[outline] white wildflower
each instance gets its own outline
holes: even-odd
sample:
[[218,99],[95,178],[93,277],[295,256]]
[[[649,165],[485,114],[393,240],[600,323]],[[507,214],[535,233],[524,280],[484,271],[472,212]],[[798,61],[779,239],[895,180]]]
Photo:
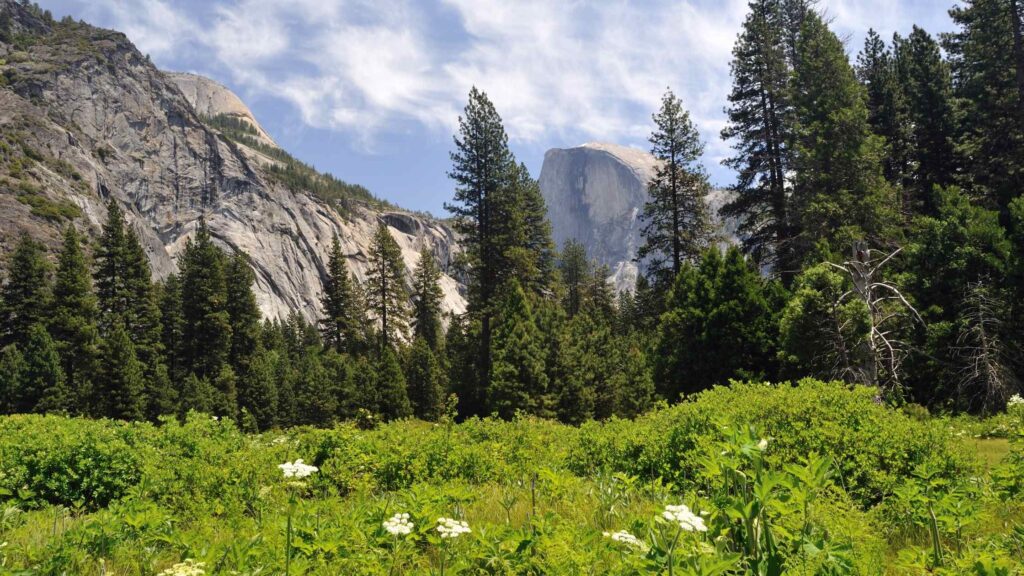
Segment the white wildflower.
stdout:
[[384,522],[383,526],[386,531],[395,536],[407,535],[411,533],[415,525],[411,521],[408,513],[397,513],[393,516]]
[[202,576],[206,574],[204,569],[205,563],[196,561],[191,559],[186,559],[184,562],[178,563],[167,569],[159,573],[159,576]]
[[680,528],[686,531],[692,531],[705,532],[707,529],[702,518],[691,511],[687,505],[668,505],[662,514],[663,518],[670,522],[679,524]]
[[762,451],[766,450],[768,446],[768,440],[766,439],[761,439],[757,445],[757,448]]
[[282,472],[285,478],[296,478],[301,479],[309,476],[313,473],[319,471],[318,467],[305,464],[302,459],[298,459],[293,462],[294,463],[286,462],[277,466],[282,470]]
[[1024,398],[1019,394],[1013,394],[1008,401],[1007,406],[1009,407],[1024,406]]
[[632,534],[626,531],[618,531],[613,533],[607,532],[603,532],[604,537],[612,539],[613,541],[625,544],[630,547],[642,551],[646,552],[648,548],[647,544],[642,541]]
[[442,517],[438,519],[437,531],[439,532],[442,539],[455,538],[463,534],[470,533],[471,530],[466,522],[449,518]]

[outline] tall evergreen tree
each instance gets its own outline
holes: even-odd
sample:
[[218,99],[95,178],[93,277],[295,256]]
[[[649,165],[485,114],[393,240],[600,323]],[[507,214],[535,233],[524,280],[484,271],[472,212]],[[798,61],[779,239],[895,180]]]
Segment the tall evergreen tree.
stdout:
[[432,351],[436,352],[440,350],[444,342],[444,336],[441,305],[444,295],[440,285],[441,271],[431,250],[425,246],[421,250],[418,263],[413,275],[413,309],[414,337],[424,339]]
[[50,282],[50,266],[45,257],[45,248],[38,242],[25,235],[20,238],[7,265],[7,279],[1,290],[0,309],[0,345],[17,344],[24,350],[32,327],[45,321],[51,297]]
[[186,373],[193,373],[212,382],[219,375],[231,356],[232,330],[227,304],[227,291],[224,253],[214,243],[205,222],[201,221],[194,237],[188,240],[180,260],[183,329],[182,336],[182,359]]
[[253,356],[257,353],[259,346],[261,312],[257,304],[253,288],[255,277],[248,255],[237,251],[226,261],[225,272],[226,294],[226,308],[231,328],[231,344],[229,358],[230,364],[237,373],[244,375]]
[[683,263],[697,257],[710,243],[711,228],[705,197],[710,190],[709,179],[699,160],[705,148],[697,130],[679,99],[669,90],[664,94],[659,112],[653,115],[656,130],[650,135],[651,153],[660,163],[648,187],[650,198],[644,207],[642,233],[644,241],[638,252],[638,259],[646,263],[647,271],[662,286],[668,286],[679,272]]
[[18,403],[17,395],[25,388],[25,373],[27,369],[24,357],[16,344],[11,344],[0,349],[0,414],[10,414],[14,412]]
[[585,247],[580,242],[569,238],[566,242],[562,251],[558,266],[565,289],[564,308],[570,318],[574,317],[581,310],[586,294],[586,287],[592,276],[592,265],[588,259]]
[[88,264],[81,247],[81,240],[73,226],[68,226],[65,232],[62,249],[59,256],[53,291],[53,304],[49,322],[49,330],[54,339],[61,358],[61,364],[67,386],[74,394],[77,411],[89,413],[87,402],[92,396],[90,389],[96,372],[99,342],[97,323],[98,307],[92,287]]
[[791,72],[786,46],[795,46],[796,39],[785,33],[782,7],[779,0],[757,0],[750,3],[750,9],[734,48],[731,66],[733,84],[726,110],[729,122],[722,132],[722,138],[734,142],[735,155],[723,163],[737,172],[737,181],[731,188],[735,197],[722,207],[722,215],[740,219],[739,234],[743,241],[744,250],[762,265],[771,267],[788,286],[798,269],[798,264],[792,254],[792,234],[788,202],[791,162],[789,146],[793,138],[792,108],[789,83]]
[[954,133],[954,123],[951,81],[949,68],[942,58],[938,43],[923,29],[915,26],[908,38],[900,43],[898,51],[898,66],[908,107],[913,143],[912,203],[916,211],[931,215],[936,214],[936,200],[932,189],[936,186],[948,186],[953,182],[956,164],[953,145]]
[[1013,0],[964,0],[949,11],[959,30],[945,36],[945,48],[949,55],[955,93],[961,118],[958,142],[958,155],[970,177],[964,184],[969,185],[973,195],[985,198],[990,208],[999,208],[1005,220],[1010,202],[1020,195],[1020,183],[1024,173],[1024,64],[1024,48],[1020,39],[1020,2]]
[[104,415],[113,418],[128,420],[143,420],[146,415],[145,380],[142,363],[136,357],[135,348],[127,330],[120,321],[113,326],[110,333],[101,346],[101,366],[100,381]]
[[509,204],[505,198],[514,188],[515,160],[508,147],[508,140],[500,117],[486,94],[472,87],[463,116],[459,117],[459,133],[454,137],[455,150],[450,155],[453,166],[448,175],[456,184],[454,202],[444,206],[455,218],[455,228],[464,238],[466,259],[469,269],[470,311],[479,318],[481,343],[478,349],[480,357],[474,364],[479,376],[473,380],[481,384],[489,383],[491,372],[491,346],[493,302],[504,268],[504,247],[502,243],[500,206]]
[[545,368],[545,354],[541,344],[541,336],[536,326],[527,296],[517,281],[512,278],[503,287],[497,310],[492,355],[494,363],[491,381],[487,389],[487,400],[491,411],[504,418],[512,418],[519,409],[532,414],[538,409],[537,402],[547,393],[548,383]]
[[418,418],[429,421],[437,421],[441,416],[444,408],[446,384],[442,367],[428,341],[422,337],[417,337],[408,353],[407,365],[405,372],[409,400],[411,404],[413,414]]
[[252,357],[246,372],[239,381],[238,398],[239,406],[253,416],[258,430],[266,430],[271,428],[277,423],[278,397],[277,379],[278,375],[277,366],[279,359],[279,354],[277,350],[267,351],[261,346]]
[[400,248],[385,224],[381,221],[374,235],[369,251],[369,269],[367,273],[367,295],[368,305],[380,327],[379,334],[381,349],[397,345],[407,336],[408,322],[408,294],[405,283],[406,270]]
[[[885,140],[885,156],[883,162],[883,172],[888,181],[900,190],[911,185],[913,142],[912,127],[909,110],[894,55],[881,38],[874,30],[869,30],[862,50],[857,59],[857,74],[866,91],[866,103],[868,110],[868,121],[874,133]],[[909,216],[911,210],[910,200],[903,196],[900,202],[901,210]],[[901,42],[898,34],[894,41],[898,46]]]
[[895,222],[894,201],[891,188],[881,174],[882,142],[870,132],[862,90],[849,63],[842,43],[815,12],[805,18],[799,44],[800,57],[794,76],[794,94],[795,116],[799,129],[794,151],[795,182],[790,208],[792,221],[797,227],[797,241],[793,247],[799,260],[806,260],[820,240],[843,243],[867,236],[879,243],[889,240],[890,228]]
[[184,320],[182,308],[182,298],[180,277],[172,272],[157,288],[157,300],[161,315],[161,341],[164,351],[166,364],[170,381],[176,385],[180,385],[187,374],[184,356]]
[[376,411],[386,420],[392,420],[406,418],[413,414],[407,389],[407,383],[396,353],[391,347],[384,347],[376,362],[375,383],[376,401],[375,405]]
[[363,333],[361,325],[364,312],[359,306],[353,280],[348,269],[346,259],[342,251],[338,236],[334,235],[328,257],[327,270],[324,280],[324,290],[321,297],[322,317],[320,325],[324,345],[340,352],[354,353],[359,349]]
[[67,387],[56,346],[43,324],[35,324],[30,327],[25,345],[24,360],[25,368],[19,390],[15,394],[16,401],[15,412],[70,413],[74,410],[76,401],[71,390]]

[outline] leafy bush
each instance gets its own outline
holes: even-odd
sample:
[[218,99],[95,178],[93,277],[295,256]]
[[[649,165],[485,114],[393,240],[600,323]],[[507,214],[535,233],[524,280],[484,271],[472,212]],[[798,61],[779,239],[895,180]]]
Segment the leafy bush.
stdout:
[[776,464],[794,463],[814,452],[832,457],[839,472],[839,481],[854,498],[867,507],[891,493],[900,478],[908,475],[922,462],[932,463],[948,476],[967,470],[972,464],[948,432],[938,423],[917,421],[880,403],[872,389],[805,379],[796,385],[735,384],[729,387],[717,387],[691,397],[679,405],[644,416],[635,423],[619,421],[585,424],[568,460],[571,468],[578,473],[607,468],[649,478],[661,477],[681,485],[700,481],[699,462],[730,427],[753,425],[774,445],[769,460]]

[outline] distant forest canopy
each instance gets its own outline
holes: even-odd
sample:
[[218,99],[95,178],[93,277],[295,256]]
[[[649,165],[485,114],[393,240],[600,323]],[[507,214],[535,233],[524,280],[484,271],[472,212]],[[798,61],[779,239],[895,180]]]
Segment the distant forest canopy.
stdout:
[[[779,381],[811,376],[876,387],[880,401],[921,404],[937,410],[1001,411],[1024,379],[1024,49],[1020,0],[965,0],[949,12],[959,29],[937,38],[919,28],[887,40],[871,31],[852,65],[828,22],[809,0],[753,0],[734,50],[724,138],[735,152],[725,163],[739,174],[723,214],[740,219],[741,246],[720,249],[704,199],[709,180],[700,160],[704,143],[682,102],[669,90],[652,118],[651,151],[661,162],[643,216],[642,275],[634,291],[616,295],[578,242],[555,249],[538,184],[510,151],[500,116],[484,92],[471,90],[451,155],[455,195],[447,208],[463,240],[469,309],[464,315],[442,318],[438,265],[425,249],[409,283],[397,244],[383,223],[373,238],[367,282],[356,282],[336,241],[325,273],[320,322],[310,326],[297,313],[285,319],[261,319],[252,291],[253,273],[244,254],[223,252],[202,224],[181,255],[179,273],[155,284],[142,247],[113,201],[101,239],[89,247],[70,225],[54,268],[40,244],[24,237],[6,265],[0,319],[0,411],[69,413],[137,420],[195,410],[238,419],[249,431],[299,424],[328,425],[339,419],[437,418],[456,409],[461,416],[530,414],[576,424],[593,418],[632,417],[652,407],[734,379]],[[327,194],[368,199],[370,193],[326,180]],[[280,174],[287,181],[312,177],[298,169]],[[247,137],[244,127],[223,125],[236,140]]]

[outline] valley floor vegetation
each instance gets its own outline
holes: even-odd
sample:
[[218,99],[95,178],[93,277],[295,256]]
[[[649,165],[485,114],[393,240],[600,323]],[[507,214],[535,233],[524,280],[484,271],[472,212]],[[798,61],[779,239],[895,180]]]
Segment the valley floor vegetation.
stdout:
[[[715,388],[633,420],[595,421],[576,427],[534,418],[421,421],[405,420],[363,429],[353,424],[245,434],[231,421],[192,412],[184,422],[169,417],[157,425],[39,415],[6,416],[0,420],[0,573],[13,574],[199,575],[204,574],[680,574],[1021,574],[1024,564],[1024,402],[1016,398],[1006,414],[992,419],[937,419],[880,405],[872,388],[805,380],[796,385],[741,384]],[[995,462],[978,459],[975,445],[994,434],[1011,444]]]

